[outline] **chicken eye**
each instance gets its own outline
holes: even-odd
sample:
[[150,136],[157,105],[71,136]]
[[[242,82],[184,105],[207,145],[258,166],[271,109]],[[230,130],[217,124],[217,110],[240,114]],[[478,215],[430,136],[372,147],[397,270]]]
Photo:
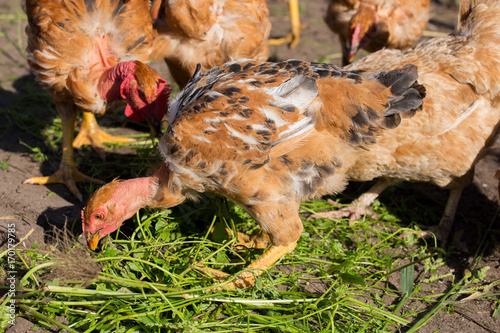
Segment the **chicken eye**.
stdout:
[[139,90],[138,89],[138,93],[140,97],[143,101],[146,101],[146,96],[144,92],[145,91]]
[[94,213],[94,219],[100,220],[104,219],[104,214],[100,213],[96,213],[95,215]]

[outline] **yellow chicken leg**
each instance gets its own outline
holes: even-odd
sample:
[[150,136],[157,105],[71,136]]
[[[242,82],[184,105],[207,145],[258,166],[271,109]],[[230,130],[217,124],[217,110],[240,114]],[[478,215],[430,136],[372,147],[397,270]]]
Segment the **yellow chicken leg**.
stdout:
[[291,27],[291,31],[286,37],[273,39],[269,40],[269,45],[279,45],[289,43],[289,46],[292,48],[296,47],[299,43],[300,39],[300,31],[305,27],[300,24],[299,5],[299,0],[289,0],[289,7]]
[[74,133],[74,128],[77,112],[75,105],[56,103],[57,108],[61,118],[63,134],[63,141],[62,158],[58,170],[53,175],[44,177],[33,177],[24,181],[23,184],[40,184],[42,185],[56,183],[60,183],[65,184],[72,194],[81,201],[83,200],[82,195],[76,186],[76,182],[81,182],[85,181],[103,184],[104,182],[100,180],[92,178],[78,171],[78,165],[74,162],[72,145]]
[[[273,245],[258,258],[246,268],[246,271],[239,274],[236,279],[225,285],[219,289],[232,290],[238,288],[245,288],[254,286],[255,282],[255,277],[260,275],[283,256],[288,253],[292,252],[296,246],[296,242],[293,242],[288,245],[284,246]],[[217,279],[226,279],[231,275],[208,267],[199,267],[202,272]]]
[[105,142],[118,143],[127,143],[135,141],[134,139],[125,137],[119,137],[111,135],[100,129],[95,118],[94,114],[87,112],[83,112],[83,118],[79,133],[73,142],[73,147],[78,148],[84,145],[91,145],[103,160],[104,158],[104,151],[101,145]]

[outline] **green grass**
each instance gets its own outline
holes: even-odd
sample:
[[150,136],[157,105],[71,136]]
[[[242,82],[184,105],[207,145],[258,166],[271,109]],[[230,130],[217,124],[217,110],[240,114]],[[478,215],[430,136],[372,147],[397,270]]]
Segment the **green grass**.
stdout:
[[[251,218],[238,207],[216,197],[204,197],[200,202],[182,205],[178,208],[163,211],[141,210],[133,217],[135,227],[126,226],[105,241],[100,252],[91,254],[74,240],[62,235],[51,251],[31,250],[15,250],[21,260],[17,268],[22,273],[15,303],[20,312],[43,328],[57,326],[69,332],[247,332],[392,332],[400,330],[415,332],[441,311],[453,311],[453,307],[468,301],[499,296],[494,291],[499,282],[485,280],[486,268],[476,269],[474,265],[481,257],[479,251],[469,273],[459,280],[450,274],[442,274],[445,263],[442,254],[416,238],[411,229],[398,227],[397,220],[379,204],[375,210],[382,218],[378,221],[365,219],[350,226],[346,220],[304,220],[304,232],[294,252],[285,256],[280,262],[258,278],[255,288],[232,291],[208,291],[224,284],[196,271],[197,262],[232,273],[239,271],[261,254],[263,250],[231,248],[237,240],[220,231],[226,226],[235,230],[250,231],[255,225]],[[304,203],[300,211],[303,216],[328,207],[323,200]],[[437,293],[422,288],[441,282],[450,283],[449,291]],[[11,297],[4,297],[1,306],[5,309]],[[6,252],[0,254],[2,262],[6,260]],[[419,274],[414,273],[416,264],[419,268]]]

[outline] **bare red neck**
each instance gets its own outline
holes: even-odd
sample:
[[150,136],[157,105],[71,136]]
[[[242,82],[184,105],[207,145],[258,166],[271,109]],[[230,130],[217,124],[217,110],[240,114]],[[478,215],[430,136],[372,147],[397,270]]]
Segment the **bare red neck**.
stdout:
[[108,101],[112,101],[122,99],[126,99],[121,90],[122,82],[129,80],[134,79],[134,75],[136,65],[134,61],[128,61],[126,62],[120,62],[115,66],[105,71],[101,76],[99,80],[98,86],[98,90],[100,95],[102,99]]

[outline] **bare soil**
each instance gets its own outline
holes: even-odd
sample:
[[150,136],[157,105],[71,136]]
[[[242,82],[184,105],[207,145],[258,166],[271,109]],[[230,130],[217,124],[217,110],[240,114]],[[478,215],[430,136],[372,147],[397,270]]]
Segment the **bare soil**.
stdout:
[[[77,201],[62,185],[39,186],[23,185],[22,181],[32,176],[47,175],[57,170],[61,151],[55,151],[30,132],[33,119],[26,124],[11,116],[11,112],[31,113],[35,112],[46,120],[56,116],[53,104],[44,102],[24,110],[12,109],[12,105],[21,105],[24,96],[42,91],[30,73],[23,54],[26,43],[24,32],[25,21],[1,17],[0,22],[0,162],[5,162],[0,170],[0,233],[6,234],[6,224],[15,223],[17,238],[21,238],[33,229],[32,233],[22,244],[27,248],[31,248],[35,242],[42,247],[45,241],[44,233],[51,225],[62,226],[66,221],[76,234],[81,230],[80,212],[85,204]],[[456,281],[468,270],[479,242],[484,236],[488,237],[490,246],[482,260],[480,266],[490,266],[486,278],[491,281],[500,279],[499,238],[500,223],[497,216],[492,231],[486,236],[485,231],[493,220],[498,209],[497,181],[492,177],[500,166],[498,154],[484,158],[476,167],[474,182],[465,190],[458,210],[453,239],[454,246],[447,258],[447,270],[453,272]],[[292,50],[285,45],[271,47],[271,60],[295,58],[312,61],[327,57],[331,62],[340,66],[340,49],[337,37],[332,34],[323,22],[328,0],[301,0],[301,21],[305,25],[299,46]],[[420,332],[500,332],[500,320],[491,318],[496,302],[484,299],[468,302],[450,312],[441,311]],[[407,184],[387,191],[380,199],[390,208],[403,204],[426,215],[430,211],[436,211],[437,220],[428,221],[430,225],[437,223],[446,202],[448,192],[427,184]],[[440,3],[432,3],[433,16],[426,30],[448,33],[453,30],[457,19],[457,8]],[[289,31],[288,8],[287,3],[269,0],[272,17],[272,37],[284,36]],[[143,129],[126,124],[119,118],[107,118],[98,120],[106,126],[120,129],[115,134],[135,133]],[[85,167],[94,164],[105,166],[90,149],[86,148],[77,151],[77,160]],[[134,152],[124,149],[109,149],[107,157],[108,163],[114,160],[125,161],[134,157]],[[22,12],[18,3],[7,0],[0,0],[0,16],[9,14],[13,16]],[[26,319],[18,318],[17,324],[7,332],[28,332],[34,325]],[[48,161],[42,162],[35,159],[27,147],[40,147],[49,157]],[[153,66],[169,80],[173,82],[164,63],[158,63]],[[446,292],[451,286],[445,280],[440,287],[433,286],[435,293]],[[108,182],[118,175],[103,171],[100,178]],[[353,184],[347,189],[348,193],[360,193],[359,185]],[[125,178],[133,174],[124,163],[121,176]],[[81,186],[85,201],[91,193],[86,186]],[[399,216],[405,223],[410,216]],[[430,306],[422,304],[422,311]],[[6,246],[4,240],[0,245]],[[46,331],[38,328],[38,332]]]

